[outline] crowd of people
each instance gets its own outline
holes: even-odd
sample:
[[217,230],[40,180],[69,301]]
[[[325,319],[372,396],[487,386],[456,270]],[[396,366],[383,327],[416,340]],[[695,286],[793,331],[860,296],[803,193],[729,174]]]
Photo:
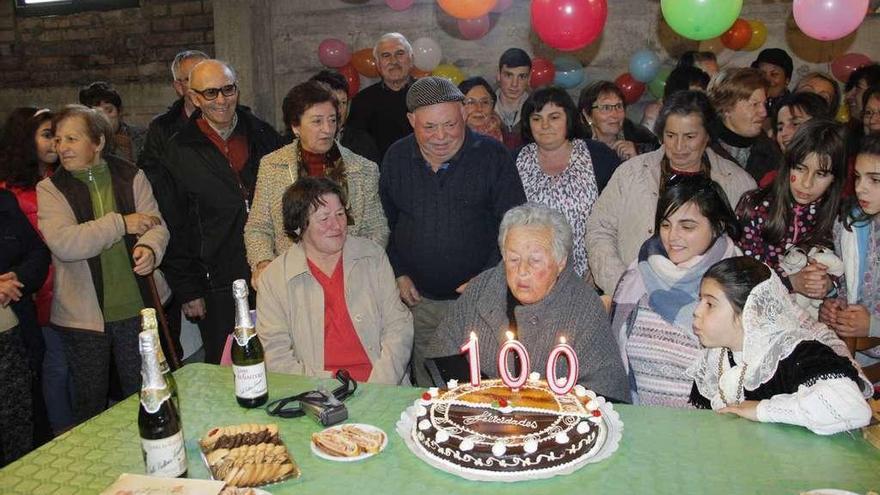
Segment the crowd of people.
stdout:
[[[459,347],[473,331],[489,349],[513,334],[540,357],[563,336],[574,346],[581,364],[579,382],[612,400],[636,404],[715,409],[759,421],[792,423],[826,435],[867,424],[872,386],[861,367],[880,357],[880,347],[853,356],[840,338],[880,337],[880,64],[853,71],[843,91],[828,73],[811,72],[792,85],[793,61],[783,49],[764,49],[750,67],[720,67],[712,52],[685,52],[669,76],[661,99],[645,106],[642,119],[629,118],[623,92],[609,80],[589,83],[576,100],[560,87],[529,88],[532,59],[520,48],[508,48],[498,60],[496,87],[478,76],[456,85],[444,78],[412,78],[413,48],[401,33],[380,36],[372,50],[381,79],[349,99],[347,79],[326,69],[290,89],[283,101],[281,133],[241,103],[236,69],[199,51],[181,51],[170,65],[177,100],[145,130],[125,123],[121,95],[107,82],[94,82],[79,92],[80,103],[57,109],[18,108],[6,119],[0,146],[0,466],[139,389],[139,309],[154,306],[167,316],[166,353],[179,355],[181,319],[198,323],[206,363],[220,363],[234,322],[233,280],[249,280],[268,370],[324,377],[344,368],[358,381],[421,386],[441,385],[462,369]],[[481,370],[491,375],[498,367],[491,352],[482,352]],[[852,121],[834,122],[839,105],[847,105]]]

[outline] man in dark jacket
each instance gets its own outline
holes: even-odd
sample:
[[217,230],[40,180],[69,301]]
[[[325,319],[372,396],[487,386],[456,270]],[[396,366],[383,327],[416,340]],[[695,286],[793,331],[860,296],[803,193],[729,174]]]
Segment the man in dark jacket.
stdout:
[[245,256],[243,230],[253,196],[259,162],[264,155],[280,147],[282,139],[271,126],[238,105],[239,92],[235,73],[230,67],[217,60],[205,60],[195,66],[190,75],[190,95],[197,110],[169,142],[163,163],[168,177],[167,184],[157,189],[156,196],[163,196],[159,203],[173,237],[163,267],[173,290],[183,303],[183,311],[186,316],[199,321],[207,363],[219,363],[226,337],[232,330],[234,319],[234,302],[231,289],[234,279],[250,280],[250,272]]

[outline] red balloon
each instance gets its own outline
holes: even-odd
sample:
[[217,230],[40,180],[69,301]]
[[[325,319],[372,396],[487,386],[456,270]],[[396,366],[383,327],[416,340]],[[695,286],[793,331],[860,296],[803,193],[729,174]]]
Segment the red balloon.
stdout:
[[360,75],[353,65],[350,63],[336,69],[346,78],[348,85],[348,95],[350,99],[359,91],[360,83]]
[[861,67],[872,63],[871,59],[866,55],[858,53],[847,53],[836,58],[831,64],[831,71],[835,78],[844,83],[846,83],[853,72],[857,69]]
[[646,88],[645,84],[633,78],[630,73],[624,73],[615,80],[615,83],[624,95],[624,100],[626,104],[632,104],[639,100]]
[[531,7],[531,17],[532,27],[544,43],[559,50],[566,51],[572,51],[577,50],[595,41],[604,28],[608,12],[606,0],[532,0]]
[[721,36],[722,43],[728,48],[732,50],[739,50],[747,46],[751,39],[753,30],[748,21],[740,18],[736,20],[732,26]]
[[537,57],[532,59],[532,69],[530,79],[530,85],[533,89],[553,83],[556,71],[554,65],[551,61]]

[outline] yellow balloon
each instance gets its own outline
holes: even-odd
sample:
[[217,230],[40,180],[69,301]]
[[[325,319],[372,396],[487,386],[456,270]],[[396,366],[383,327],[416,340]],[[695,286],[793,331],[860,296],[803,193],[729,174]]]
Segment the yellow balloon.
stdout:
[[720,37],[710,38],[711,39],[704,40],[699,43],[699,51],[708,51],[716,54],[717,55],[726,49]]
[[466,78],[459,68],[451,64],[439,64],[431,73],[431,75],[448,79],[457,85]]
[[836,120],[841,123],[848,123],[851,118],[849,110],[848,105],[844,103],[839,106],[837,113],[835,117]]
[[747,21],[752,29],[752,36],[750,42],[742,49],[748,51],[754,51],[762,47],[766,41],[767,37],[767,30],[766,26],[762,21],[756,20],[749,20]]

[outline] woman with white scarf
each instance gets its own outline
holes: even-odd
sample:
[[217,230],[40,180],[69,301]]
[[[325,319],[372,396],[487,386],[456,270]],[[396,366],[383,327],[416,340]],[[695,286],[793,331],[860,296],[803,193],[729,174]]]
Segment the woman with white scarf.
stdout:
[[698,407],[712,409],[720,413],[731,413],[754,421],[784,423],[803,426],[818,434],[828,435],[868,425],[872,412],[865,399],[870,397],[873,390],[841,340],[825,325],[817,323],[793,302],[778,276],[764,264],[748,257],[738,257],[724,260],[712,266],[705,274],[700,289],[700,301],[694,315],[694,331],[706,349],[700,358],[687,372],[694,380],[692,403]]
[[739,225],[721,186],[701,174],[672,178],[658,200],[655,218],[655,235],[644,242],[636,259],[624,274],[614,293],[612,311],[612,331],[617,338],[624,365],[629,377],[633,403],[688,408],[692,379],[685,374],[686,369],[698,359],[702,349],[692,329],[693,312],[698,300],[699,285],[705,271],[717,261],[740,254],[733,241],[739,234]]

